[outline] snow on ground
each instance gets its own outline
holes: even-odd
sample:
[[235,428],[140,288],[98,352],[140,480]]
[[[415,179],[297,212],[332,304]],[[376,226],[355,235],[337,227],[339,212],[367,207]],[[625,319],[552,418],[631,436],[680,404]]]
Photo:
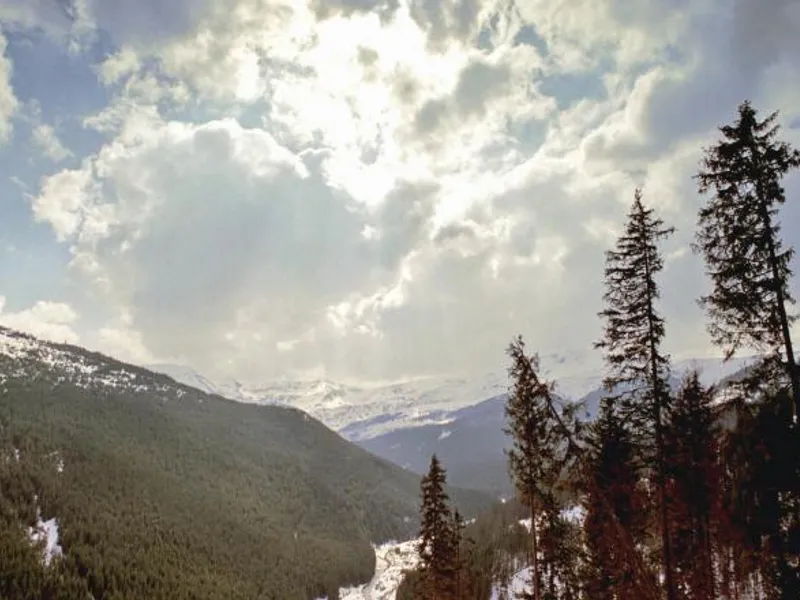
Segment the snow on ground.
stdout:
[[585,509],[581,505],[577,505],[566,509],[562,511],[562,516],[568,521],[578,525],[582,525],[586,515]]
[[491,600],[500,600],[503,598],[517,598],[516,594],[526,592],[526,586],[531,576],[531,571],[530,566],[514,574],[507,588],[508,595],[502,595],[499,586],[494,586],[491,595]]
[[[106,359],[77,347],[40,340],[30,335],[0,326],[0,355],[3,359],[3,372],[1,378],[3,383],[10,377],[25,377],[30,375],[30,370],[33,365],[38,369],[57,372],[57,381],[66,381],[85,388],[98,387],[124,388],[136,392],[168,392],[175,387],[171,384],[153,381],[149,373],[131,370],[122,364],[111,363]],[[179,397],[183,395],[183,390],[175,390],[175,394]]]
[[[585,517],[585,509],[581,506],[577,505],[561,510],[561,516],[568,521],[578,525],[582,524]],[[530,531],[531,529],[531,518],[527,518],[519,521],[519,525]]]
[[54,557],[62,555],[62,547],[58,544],[59,534],[57,519],[53,518],[46,521],[42,520],[41,515],[37,510],[37,525],[29,528],[29,536],[31,543],[35,544],[44,541],[43,557],[43,561],[46,566],[49,566]]
[[395,600],[397,591],[405,572],[416,567],[418,563],[417,539],[399,543],[393,542],[387,543],[375,548],[376,562],[376,570],[373,578],[368,584],[352,588],[344,588],[340,590],[341,600]]

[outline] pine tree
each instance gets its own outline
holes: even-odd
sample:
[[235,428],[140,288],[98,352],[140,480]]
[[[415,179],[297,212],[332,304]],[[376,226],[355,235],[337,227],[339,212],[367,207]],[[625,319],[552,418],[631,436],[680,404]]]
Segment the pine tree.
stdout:
[[580,570],[584,552],[583,551],[580,527],[565,517],[563,505],[551,504],[546,507],[541,523],[541,540],[542,560],[545,577],[543,599],[548,600],[577,600],[580,596],[581,583]]
[[762,120],[748,101],[738,107],[739,118],[735,123],[720,128],[723,139],[706,151],[698,177],[700,194],[713,192],[713,196],[699,212],[696,250],[702,252],[712,284],[712,292],[701,299],[710,319],[709,331],[714,342],[724,349],[728,358],[746,344],[779,357],[781,348],[786,355],[788,376],[791,386],[795,417],[800,413],[800,377],[795,361],[790,331],[794,316],[788,314],[786,304],[794,303],[788,288],[793,249],[783,247],[777,216],[778,208],[786,199],[780,180],[790,169],[800,167],[800,153],[776,138],[780,127],[774,123],[779,113],[773,113]]
[[532,574],[530,598],[541,600],[542,572],[540,557],[538,522],[547,505],[553,503],[553,493],[565,465],[568,444],[553,417],[554,412],[552,386],[538,377],[538,356],[526,356],[524,343],[519,336],[509,346],[508,353],[513,362],[509,372],[512,383],[506,406],[506,415],[508,422],[506,433],[512,437],[513,447],[507,451],[510,471],[521,500],[529,508],[531,523],[531,539],[530,562]]
[[421,492],[422,496],[420,538],[418,549],[422,574],[421,589],[417,591],[422,598],[433,600],[450,600],[456,598],[458,565],[457,556],[459,542],[458,529],[454,527],[454,521],[445,489],[446,481],[446,473],[437,457],[433,454],[427,475],[421,479]]
[[634,558],[631,554],[631,546],[623,543],[614,527],[614,523],[628,534],[634,544],[642,544],[646,534],[645,495],[637,471],[635,446],[613,403],[607,399],[602,404],[600,415],[592,427],[590,440],[591,444],[586,479],[591,482],[584,498],[585,517],[584,526],[587,554],[587,563],[584,581],[586,597],[595,600],[623,600],[640,596],[641,583],[637,581]]
[[756,591],[756,597],[772,600],[788,600],[800,597],[800,448],[800,439],[795,426],[788,417],[791,405],[788,401],[788,391],[785,387],[765,392],[764,396],[740,407],[735,428],[724,436],[721,450],[723,469],[722,485],[723,519],[720,540],[725,561],[723,572],[724,588],[742,596],[746,590]]
[[677,396],[670,425],[666,433],[667,474],[669,483],[669,506],[673,530],[675,564],[677,573],[677,585],[683,598],[716,598],[715,561],[715,541],[718,528],[720,484],[718,438],[720,434],[716,414],[712,405],[714,390],[703,388],[696,370],[686,378]]
[[465,597],[467,586],[467,576],[466,572],[468,563],[466,553],[462,551],[463,532],[466,526],[462,516],[458,510],[454,510],[451,525],[451,537],[453,561],[453,567],[455,571],[455,597],[459,599]]
[[616,249],[607,252],[605,275],[606,290],[604,297],[606,308],[599,315],[605,319],[604,339],[595,345],[604,350],[609,372],[604,382],[606,389],[620,399],[626,414],[642,432],[654,432],[649,452],[654,472],[660,521],[663,569],[667,600],[676,600],[676,593],[669,520],[666,504],[664,469],[664,445],[663,434],[665,417],[670,405],[670,396],[667,381],[669,360],[660,348],[664,333],[664,321],[655,307],[660,293],[655,277],[664,266],[656,243],[672,234],[675,229],[667,227],[642,202],[641,191],[637,189],[625,231],[617,241]]

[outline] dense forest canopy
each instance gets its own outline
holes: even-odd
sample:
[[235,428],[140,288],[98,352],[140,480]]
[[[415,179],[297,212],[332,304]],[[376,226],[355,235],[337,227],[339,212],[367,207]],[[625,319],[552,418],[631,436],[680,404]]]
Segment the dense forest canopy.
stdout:
[[[408,537],[417,525],[417,477],[358,448],[298,410],[236,403],[182,386],[165,377],[72,347],[47,344],[3,329],[0,368],[3,382],[0,391],[0,517],[3,523],[0,598],[29,598],[35,589],[45,597],[86,599],[87,589],[96,598],[313,598],[339,587],[369,580],[374,567],[373,542]],[[38,519],[56,518],[62,555],[45,568],[25,533]],[[466,515],[489,505],[488,496],[453,489]]]

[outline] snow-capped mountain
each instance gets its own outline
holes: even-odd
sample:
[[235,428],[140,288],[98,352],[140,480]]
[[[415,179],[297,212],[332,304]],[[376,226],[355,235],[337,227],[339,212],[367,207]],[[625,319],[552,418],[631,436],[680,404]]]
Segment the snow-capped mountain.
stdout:
[[[445,427],[459,416],[456,412],[507,393],[508,378],[505,372],[486,373],[472,378],[458,377],[430,377],[377,385],[349,385],[325,379],[307,380],[281,380],[258,384],[245,384],[232,380],[214,382],[186,366],[170,364],[157,364],[146,367],[165,374],[182,383],[241,402],[291,406],[303,410],[352,441],[361,442],[399,430],[432,426]],[[587,362],[581,358],[552,354],[541,357],[547,378],[556,381],[556,392],[565,399],[576,400],[586,397],[593,404],[592,394],[601,395],[602,373],[599,368],[586,368]],[[684,360],[674,363],[673,374],[678,379],[693,368],[699,369],[703,383],[712,384],[736,372],[754,359],[750,358],[733,359],[727,362],[713,358]],[[588,406],[589,413],[593,412],[593,406]]]
[[114,359],[75,346],[44,341],[30,335],[0,326],[0,360],[2,367],[0,374],[0,385],[9,377],[29,376],[34,377],[37,372],[48,371],[55,373],[57,382],[68,382],[83,388],[105,387],[128,390],[134,392],[149,392],[159,394],[168,394],[179,398],[186,393],[168,377],[150,372],[143,368],[119,362]]
[[[385,384],[350,385],[325,379],[303,380],[280,380],[257,384],[246,384],[233,380],[214,382],[186,366],[171,364],[153,364],[146,367],[173,377],[176,381],[241,402],[293,406],[310,414],[352,441],[361,441],[399,429],[435,425],[445,425],[452,419],[454,412],[508,392],[508,378],[506,372],[492,372],[470,377],[425,377]],[[584,370],[584,362],[577,357],[567,357],[560,355],[549,355],[542,358],[543,367],[553,369],[553,375],[558,377],[558,391],[562,396],[577,399],[600,384],[602,377],[595,371]]]
[[224,381],[217,384],[183,365],[157,364],[147,368],[169,375],[177,381],[242,402],[291,406],[303,410],[353,441],[365,439],[400,428],[447,423],[449,413],[507,391],[506,376],[499,374],[491,374],[473,380],[453,378],[425,378],[384,385],[349,385],[323,379],[290,381],[277,381],[253,385],[247,385],[234,381]]

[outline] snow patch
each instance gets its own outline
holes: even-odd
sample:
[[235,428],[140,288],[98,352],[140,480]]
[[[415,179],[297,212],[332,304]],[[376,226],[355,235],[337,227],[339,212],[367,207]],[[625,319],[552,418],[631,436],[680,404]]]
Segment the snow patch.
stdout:
[[37,370],[43,369],[51,373],[56,384],[66,382],[86,389],[104,387],[129,390],[138,393],[145,392],[172,393],[179,398],[186,393],[170,382],[155,382],[151,373],[143,372],[134,372],[122,364],[109,363],[105,357],[101,357],[77,347],[40,340],[30,335],[0,326],[0,359],[3,369],[2,379],[4,383],[10,378],[30,378],[31,366],[35,365]]
[[[561,510],[561,517],[567,521],[580,526],[582,524],[586,514],[585,510],[582,506],[576,505]],[[518,524],[523,527],[529,532],[531,531],[531,526],[532,520],[529,518],[519,520]]]
[[586,510],[581,506],[577,505],[563,510],[561,514],[567,521],[577,525],[582,525],[586,516]]
[[341,600],[395,600],[397,591],[407,571],[416,568],[419,562],[417,550],[418,539],[399,543],[391,542],[375,547],[376,565],[375,573],[372,580],[368,584],[351,588],[341,588],[340,593]]
[[43,561],[45,566],[49,566],[54,558],[63,554],[62,549],[58,542],[59,538],[59,532],[57,520],[54,517],[46,521],[42,520],[40,511],[37,508],[37,524],[33,527],[29,527],[29,538],[32,544],[36,544],[44,542],[43,555]]
[[516,598],[517,594],[521,594],[527,591],[527,585],[531,577],[531,568],[528,567],[515,573],[508,584],[507,590],[508,594],[504,596],[501,592],[500,586],[494,586],[491,595],[491,600],[500,600],[503,598]]

